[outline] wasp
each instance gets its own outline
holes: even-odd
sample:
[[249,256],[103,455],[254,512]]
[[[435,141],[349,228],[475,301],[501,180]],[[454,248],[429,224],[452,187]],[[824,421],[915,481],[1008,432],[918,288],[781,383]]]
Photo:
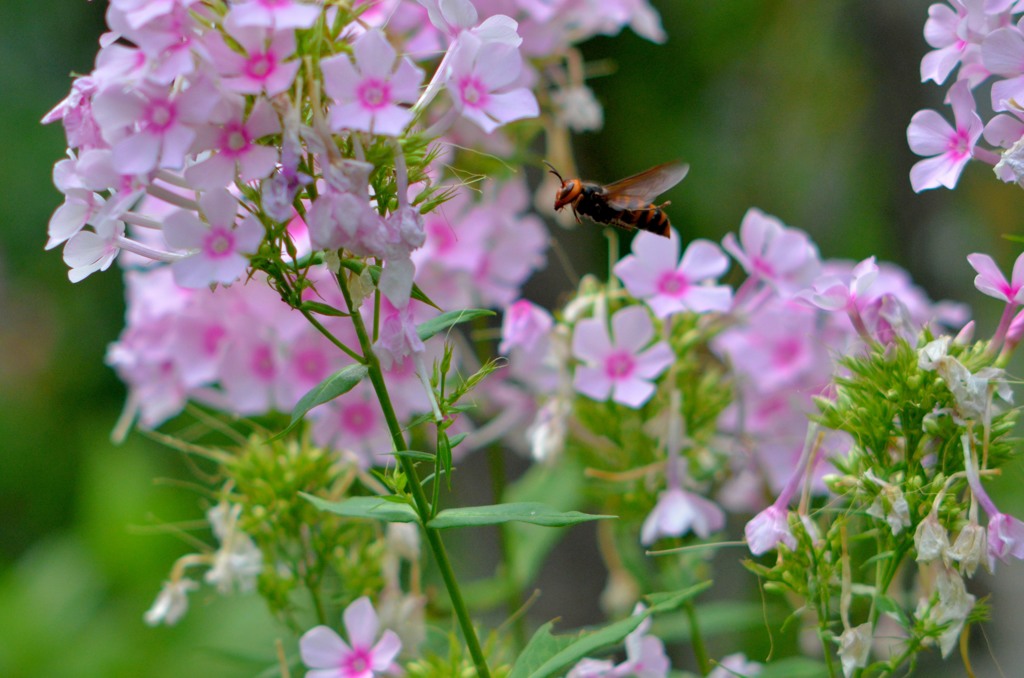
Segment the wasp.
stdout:
[[554,204],[555,211],[570,206],[578,223],[580,214],[588,217],[597,223],[610,224],[630,231],[643,230],[665,237],[670,237],[670,221],[663,209],[669,202],[656,205],[652,202],[657,196],[679,183],[687,174],[689,165],[677,162],[662,164],[621,180],[605,185],[574,179],[564,180],[554,167],[547,163],[551,173],[561,182]]

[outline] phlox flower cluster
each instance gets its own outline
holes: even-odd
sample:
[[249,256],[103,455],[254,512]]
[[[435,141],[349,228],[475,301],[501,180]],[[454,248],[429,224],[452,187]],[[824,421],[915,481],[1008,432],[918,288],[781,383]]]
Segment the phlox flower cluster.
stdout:
[[[921,79],[949,87],[945,99],[953,112],[953,123],[936,110],[923,110],[913,116],[907,131],[910,148],[924,158],[912,167],[910,177],[913,188],[917,192],[941,186],[954,188],[964,168],[971,159],[993,166],[996,175],[1003,181],[1020,183],[1024,177],[1021,142],[1024,137],[1024,110],[1021,103],[1024,92],[1024,36],[1020,23],[1024,5],[1010,0],[987,2],[968,0],[950,0],[930,5],[923,35],[931,49],[921,60]],[[991,115],[984,120],[980,111],[992,111]],[[986,100],[979,109],[978,96]],[[982,138],[991,148],[981,146]]]

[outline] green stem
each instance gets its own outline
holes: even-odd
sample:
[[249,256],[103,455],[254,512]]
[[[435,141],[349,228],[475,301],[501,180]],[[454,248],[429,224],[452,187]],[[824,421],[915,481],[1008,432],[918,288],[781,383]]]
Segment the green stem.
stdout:
[[708,654],[699,628],[698,619],[695,607],[691,601],[687,601],[685,605],[685,609],[690,625],[690,629],[691,643],[699,671],[702,676],[706,676],[711,670]]
[[[324,336],[334,345],[359,363],[364,363],[365,359],[338,339],[321,323],[307,310],[299,309],[306,319]],[[346,301],[348,301],[347,291],[346,293]]]
[[[430,548],[439,569],[468,648],[476,667],[478,678],[490,678],[490,673],[467,607],[462,596],[455,574],[438,531],[426,526],[431,514],[431,508],[423,488],[419,481],[414,461],[407,457],[399,455],[398,459],[408,480],[408,484]],[[343,272],[336,276],[341,290],[351,314],[351,318],[364,356],[362,361],[367,365],[369,377],[379,401],[396,450],[408,449],[401,426],[394,411],[386,386],[379,360],[373,350],[371,340],[358,308],[353,302]]]

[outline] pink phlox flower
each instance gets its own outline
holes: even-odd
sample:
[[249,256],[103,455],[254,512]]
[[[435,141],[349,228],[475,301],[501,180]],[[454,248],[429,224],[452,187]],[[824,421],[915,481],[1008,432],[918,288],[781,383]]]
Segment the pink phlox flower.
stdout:
[[658,14],[647,0],[612,0],[598,3],[590,2],[581,3],[578,9],[580,14],[586,17],[589,30],[596,34],[616,35],[627,25],[638,35],[656,43],[663,43],[667,39]]
[[999,111],[1019,109],[1019,102],[1024,96],[1024,37],[1018,25],[999,28],[986,36],[982,45],[982,57],[985,67],[992,73],[1006,78],[994,81],[991,90],[992,110]]
[[798,296],[824,311],[859,311],[875,296],[868,294],[878,277],[879,269],[873,256],[858,263],[851,271],[847,281],[833,274],[827,273],[813,282],[812,289]]
[[296,51],[296,37],[293,29],[275,30],[252,26],[240,26],[230,13],[224,23],[227,32],[243,49],[244,53],[240,53],[231,48],[218,32],[209,32],[206,43],[214,67],[222,77],[222,82],[226,89],[242,94],[265,94],[272,97],[287,90],[292,84],[300,66],[300,59],[289,59]]
[[990,516],[987,531],[987,538],[989,561],[989,569],[994,571],[996,557],[1006,563],[1010,556],[1019,559],[1024,559],[1024,522],[1004,513],[998,512]]
[[463,31],[470,31],[483,40],[503,42],[518,47],[522,41],[517,31],[518,23],[510,17],[499,13],[480,21],[477,10],[471,0],[417,0],[427,11],[431,24],[444,35],[454,38]]
[[723,529],[725,522],[725,514],[717,504],[705,498],[677,487],[670,487],[659,494],[657,503],[645,520],[641,529],[641,543],[648,547],[662,537],[683,537],[691,531],[701,538],[707,538],[714,532]]
[[911,345],[915,344],[920,327],[911,317],[908,309],[898,297],[891,293],[883,293],[864,306],[861,312],[861,316],[870,335],[883,344],[892,344],[899,338]]
[[667,242],[663,237],[645,232],[637,233],[632,244],[632,252],[617,263],[613,270],[632,296],[644,300],[658,318],[665,318],[677,312],[688,311],[699,313],[729,310],[733,293],[728,286],[711,284],[728,268],[728,260],[719,247],[708,240],[698,239],[689,244],[680,260],[679,256],[680,238],[675,231]]
[[975,109],[975,103],[967,82],[961,79],[949,90],[949,97],[954,113],[955,127],[951,126],[940,114],[933,110],[918,111],[913,117],[907,129],[908,144],[913,152],[927,158],[916,163],[911,169],[910,178],[914,191],[919,192],[940,186],[954,188],[964,167],[971,158],[975,146],[983,131],[983,124]]
[[306,331],[286,344],[283,353],[280,377],[277,381],[277,400],[283,409],[292,410],[301,397],[329,376],[332,371],[340,368],[337,348],[318,332]]
[[640,306],[630,306],[619,310],[611,318],[612,332],[610,336],[605,318],[589,318],[581,320],[575,325],[572,341],[572,355],[583,363],[576,368],[574,382],[576,391],[596,400],[606,400],[610,397],[616,402],[631,408],[638,408],[650,399],[656,390],[652,380],[659,376],[674,361],[674,355],[667,342],[661,341],[647,347],[654,335],[654,327],[646,309]]
[[321,61],[325,90],[335,103],[330,112],[331,127],[335,130],[350,129],[392,136],[398,136],[413,118],[412,111],[397,104],[416,102],[424,73],[407,58],[396,59],[396,54],[381,30],[368,30],[353,43],[354,62],[348,54],[340,54]]
[[344,395],[314,409],[309,414],[312,442],[339,454],[345,463],[352,463],[363,469],[381,465],[392,459],[389,455],[394,448],[388,428],[379,404],[369,383],[364,383]]
[[384,256],[387,245],[383,220],[369,204],[368,177],[373,168],[371,164],[352,160],[344,160],[324,168],[325,187],[309,209],[306,218],[312,248],[334,250],[345,248],[360,256]]
[[1024,303],[1024,253],[1020,254],[1015,261],[1009,283],[990,255],[979,253],[974,253],[967,256],[968,262],[977,273],[974,283],[976,288],[984,294],[1014,304]]
[[743,375],[759,392],[770,393],[821,374],[823,379],[827,379],[831,367],[825,353],[814,311],[798,302],[778,300],[771,300],[748,317],[744,324],[736,325],[721,333],[713,342],[715,350],[728,358],[738,373]]
[[413,358],[425,351],[425,345],[418,335],[412,307],[408,305],[404,307],[381,308],[382,319],[379,338],[374,346],[374,350],[381,362],[385,370],[391,369],[394,364],[403,362],[408,358]]
[[245,103],[242,98],[234,96],[225,100],[224,114],[213,121],[216,126],[207,126],[198,131],[194,150],[211,150],[208,157],[188,167],[185,171],[184,176],[189,185],[198,190],[205,190],[227,187],[236,180],[245,183],[266,177],[274,170],[278,159],[278,151],[273,147],[256,143],[258,139],[281,131],[281,125],[271,103],[263,98],[257,99],[247,117],[245,115]]
[[231,6],[230,13],[234,18],[234,22],[240,26],[252,26],[279,29],[307,29],[313,26],[320,14],[321,9],[318,4],[293,0],[245,0]]
[[[663,642],[655,636],[649,634],[651,623],[650,617],[646,617],[625,639],[626,659],[617,665],[612,661],[584,658],[571,669],[566,678],[667,678],[671,665],[666,653]],[[633,612],[634,616],[643,614],[647,608],[642,604],[637,604]]]
[[174,262],[171,267],[177,283],[184,287],[197,288],[216,283],[227,285],[239,279],[248,267],[248,255],[255,253],[263,238],[265,228],[253,214],[237,221],[238,200],[223,188],[205,193],[200,199],[203,221],[192,211],[181,210],[170,215],[164,221],[164,234],[168,244],[175,248],[192,252],[189,256]]
[[756,556],[777,548],[780,543],[784,544],[791,551],[796,549],[796,540],[789,525],[788,519],[789,511],[785,506],[773,504],[760,512],[745,525],[744,534],[751,553]]
[[994,116],[986,125],[983,134],[988,143],[1006,149],[993,169],[996,175],[1004,182],[1024,182],[1024,123],[1021,119],[1022,112],[1014,109],[1011,115],[1002,114]]
[[[455,191],[453,197],[424,217],[426,238],[424,246],[413,255],[419,268],[433,264],[441,266],[447,271],[459,270],[469,272],[474,271],[485,254],[487,229],[478,227],[481,222],[489,224],[494,215],[485,211],[485,203],[478,205],[471,200],[469,191]],[[491,193],[484,193],[484,201],[491,197]]]
[[[54,166],[53,175],[54,184],[65,197],[65,201],[53,214],[48,225],[48,240],[44,249],[51,249],[72,237],[86,225],[110,219],[117,219],[138,201],[140,185],[131,181],[125,182],[113,169],[110,149],[88,149],[81,151],[79,156],[60,161]],[[110,196],[105,199],[97,193],[111,190]]]
[[313,670],[306,673],[307,678],[372,678],[382,673],[398,671],[394,661],[401,649],[401,640],[395,632],[389,629],[384,631],[378,640],[379,621],[370,599],[364,596],[356,600],[346,608],[343,615],[348,644],[331,628],[323,625],[312,628],[300,638],[299,645],[303,662]]
[[93,115],[92,108],[93,96],[100,88],[96,80],[89,76],[74,78],[69,94],[42,118],[42,124],[48,124],[60,120],[64,129],[68,147],[72,149],[105,147],[107,143],[103,140],[100,128]]
[[[108,61],[102,68],[108,72],[107,77],[120,70],[127,79],[141,75],[158,84],[169,85],[177,78],[194,73],[198,64],[210,64],[210,56],[202,42],[202,27],[190,9],[184,5],[178,5],[166,13],[147,22],[142,26],[134,26],[128,17],[111,7],[107,14],[107,22],[113,34],[131,42],[139,48],[136,54],[132,54],[122,46],[117,63]],[[101,66],[98,59],[95,73],[101,71]],[[111,43],[108,48],[116,47],[117,43]]]
[[219,373],[220,391],[203,394],[202,399],[223,409],[245,416],[265,413],[276,406],[277,382],[281,372],[281,350],[271,328],[262,328],[258,333],[240,333],[235,337],[230,351],[225,352]]
[[94,99],[92,111],[105,139],[112,147],[114,168],[121,174],[142,175],[159,168],[180,169],[196,137],[196,128],[207,123],[212,112],[220,100],[220,95],[209,81],[200,78],[185,89],[172,91],[165,87],[145,85],[130,90],[112,86],[100,92]]
[[[503,213],[493,215],[490,229],[485,242],[485,248],[471,276],[473,296],[485,307],[502,307],[512,302],[520,293],[520,289],[531,273],[542,267],[545,261],[545,250],[548,244],[548,233],[542,220],[534,214]],[[500,209],[500,204],[493,207]]]
[[972,2],[969,7],[960,0],[950,0],[950,4],[936,3],[931,5],[928,11],[929,17],[924,26],[924,36],[928,44],[934,49],[923,57],[921,63],[921,82],[932,80],[937,84],[942,84],[956,67],[962,64],[961,77],[967,78],[974,86],[989,74],[982,64],[981,42],[985,34],[984,30],[988,22],[977,2]]
[[724,237],[723,246],[740,264],[751,278],[764,280],[784,294],[791,294],[809,283],[815,276],[820,266],[818,250],[803,231],[787,227],[779,220],[755,208],[750,208],[741,222],[739,242],[731,232]]
[[415,265],[411,257],[412,252],[423,245],[426,237],[423,217],[417,208],[404,204],[383,220],[386,243],[385,250],[382,254],[385,262],[378,286],[381,291],[391,303],[400,308],[408,305],[415,275]]
[[81,230],[66,241],[63,250],[63,260],[70,268],[68,275],[70,282],[78,282],[95,272],[107,270],[121,250],[121,239],[124,235],[125,227],[123,222],[111,218],[98,220],[94,224],[94,231]]
[[199,0],[111,0],[108,14],[115,11],[121,13],[132,28],[139,28],[154,20],[165,16],[179,9],[186,9]]
[[509,122],[525,118],[536,117],[539,113],[538,102],[529,88],[514,86],[522,71],[522,58],[516,46],[503,41],[485,40],[470,32],[462,32],[452,46],[449,65],[450,71],[446,84],[456,109],[465,117],[488,133]]
[[521,299],[513,303],[506,309],[502,323],[502,339],[498,349],[501,354],[506,355],[514,348],[520,348],[529,353],[545,338],[550,334],[554,324],[554,319],[547,310],[525,299]]

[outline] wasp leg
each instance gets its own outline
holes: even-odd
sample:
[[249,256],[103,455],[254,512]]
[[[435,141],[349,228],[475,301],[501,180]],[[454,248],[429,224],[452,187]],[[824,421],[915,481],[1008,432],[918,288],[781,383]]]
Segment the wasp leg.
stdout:
[[578,213],[576,209],[575,205],[571,205],[572,209],[575,220],[577,224],[581,224],[581,221]]

